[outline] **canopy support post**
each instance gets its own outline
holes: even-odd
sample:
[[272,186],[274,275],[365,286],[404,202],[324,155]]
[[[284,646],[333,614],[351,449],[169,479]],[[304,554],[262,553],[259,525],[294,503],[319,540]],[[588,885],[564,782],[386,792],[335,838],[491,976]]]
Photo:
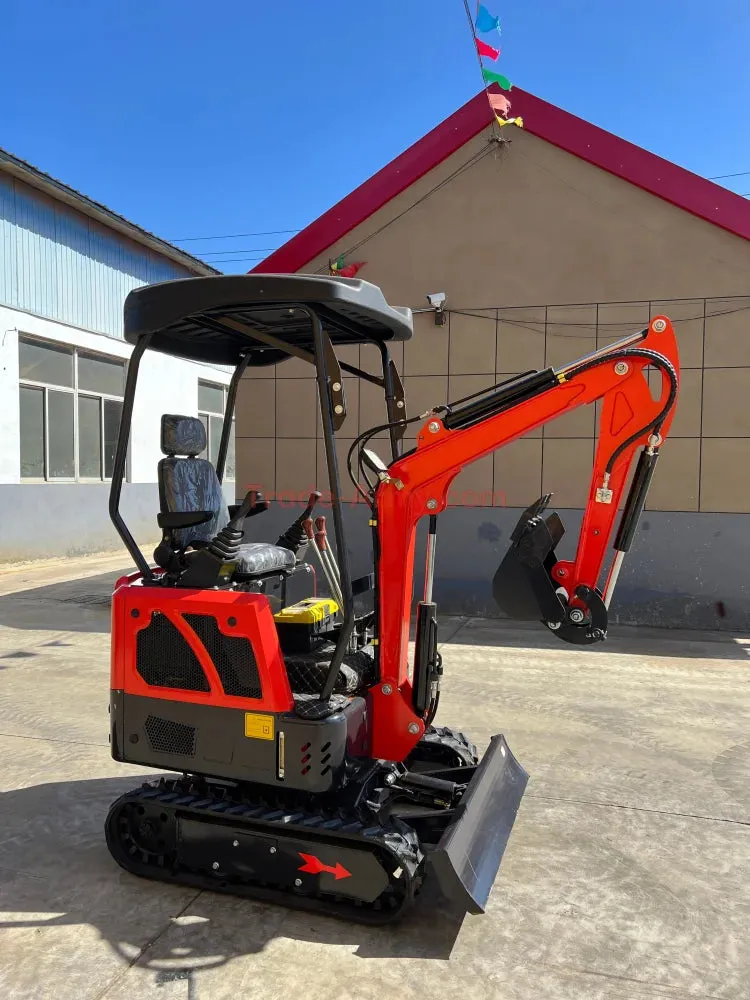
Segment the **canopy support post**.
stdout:
[[123,519],[119,509],[126,464],[137,378],[141,359],[151,340],[151,334],[139,337],[128,362],[124,399],[113,466],[109,504],[110,517],[117,531],[145,581],[149,582],[154,579],[154,575]]
[[223,484],[224,473],[236,401],[236,397],[240,381],[248,365],[250,357],[249,351],[243,357],[233,374],[229,386],[219,449],[216,466],[216,472],[219,482]]
[[305,310],[311,318],[319,400],[326,455],[340,579],[340,584],[343,600],[343,622],[325,681],[320,694],[320,701],[327,701],[332,695],[340,667],[348,647],[355,620],[349,562],[346,542],[337,458],[335,444],[334,416],[332,410],[326,366],[326,344],[327,336],[324,332],[320,318],[312,308],[306,306]]

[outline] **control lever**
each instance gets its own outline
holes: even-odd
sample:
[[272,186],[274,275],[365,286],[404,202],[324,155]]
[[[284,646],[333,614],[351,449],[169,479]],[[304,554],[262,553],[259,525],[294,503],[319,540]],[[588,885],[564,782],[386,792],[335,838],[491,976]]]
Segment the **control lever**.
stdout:
[[[269,506],[268,502],[259,489],[251,488],[250,493],[255,493],[255,501],[245,517],[253,517],[268,510]],[[229,505],[230,518],[234,516],[240,511],[241,504]]]
[[[331,548],[328,543],[326,527],[326,520],[324,516],[320,516],[315,519],[316,534],[315,532],[315,540],[323,559],[327,561],[332,581],[335,586],[334,592],[340,608],[344,608],[343,594],[341,587],[340,572]],[[356,651],[357,645],[357,634],[353,631],[350,636],[349,647],[351,651]]]
[[226,561],[236,559],[244,534],[244,520],[253,513],[257,503],[258,491],[251,488],[238,509],[230,519],[226,526],[221,530],[207,546],[207,550],[217,557]]
[[343,608],[343,599],[336,578],[333,576],[328,564],[319,546],[317,537],[313,527],[313,522],[311,518],[307,518],[302,524],[308,540],[312,545],[332,595],[338,603],[340,608]]
[[315,538],[318,546],[324,557],[328,563],[329,568],[339,587],[340,593],[340,573],[327,539],[326,520],[324,516],[320,516],[315,519],[315,525],[316,531]]
[[297,561],[302,561],[309,541],[304,525],[305,521],[311,518],[314,509],[321,497],[321,493],[317,490],[310,493],[306,509],[292,523],[279,538],[276,544],[292,551],[297,557]]
[[185,569],[177,582],[178,586],[203,589],[230,584],[233,575],[237,558],[243,541],[245,519],[252,514],[256,507],[259,491],[251,489],[228,523],[209,543],[206,547],[194,552],[188,553]]

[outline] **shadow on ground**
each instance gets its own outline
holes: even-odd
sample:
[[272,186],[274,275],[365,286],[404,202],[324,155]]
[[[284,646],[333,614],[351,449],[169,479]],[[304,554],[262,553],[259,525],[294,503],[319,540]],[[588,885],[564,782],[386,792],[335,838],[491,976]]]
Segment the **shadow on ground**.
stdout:
[[122,871],[107,852],[103,828],[109,804],[139,781],[132,779],[96,779],[42,784],[0,794],[0,815],[5,817],[0,835],[0,907],[11,919],[0,918],[0,929],[92,925],[126,965],[134,964],[160,973],[162,981],[189,977],[189,971],[217,967],[239,956],[259,952],[277,937],[354,947],[359,957],[449,959],[464,917],[448,909],[442,897],[435,897],[429,885],[411,912],[397,926],[373,928],[277,906],[143,880]]
[[522,649],[591,651],[597,654],[606,653],[675,658],[728,659],[747,662],[750,651],[750,644],[745,636],[712,631],[695,631],[650,627],[637,627],[625,625],[610,626],[606,641],[587,646],[571,645],[557,638],[540,622],[515,622],[505,619],[489,619],[472,617],[463,619],[463,625],[456,626],[441,640],[459,645]]
[[[744,635],[713,631],[696,631],[623,625],[611,626],[606,642],[587,647],[570,645],[558,639],[540,622],[515,622],[505,619],[439,614],[439,642],[499,648],[522,649],[594,651],[621,654],[747,661],[750,651],[750,643]],[[19,629],[106,633],[110,631],[111,596],[115,583],[123,574],[123,569],[84,578],[0,595],[0,626]],[[412,621],[409,638],[414,639],[414,625]]]
[[81,579],[18,591],[0,596],[0,626],[18,629],[105,633],[110,631],[111,595],[117,580],[123,575],[121,571],[100,574]]

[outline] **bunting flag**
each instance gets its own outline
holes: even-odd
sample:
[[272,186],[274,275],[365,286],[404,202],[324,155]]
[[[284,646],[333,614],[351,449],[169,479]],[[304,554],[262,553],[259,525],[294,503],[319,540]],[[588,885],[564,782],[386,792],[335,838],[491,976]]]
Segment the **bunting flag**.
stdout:
[[511,108],[511,102],[506,97],[501,94],[490,93],[488,96],[490,106],[495,112],[500,114],[506,118]]
[[510,91],[512,88],[512,84],[506,76],[483,68],[482,71],[483,76],[486,83],[497,83],[503,90]]
[[353,278],[366,262],[353,262],[347,265],[343,264],[345,255],[341,254],[335,261],[329,261],[329,276],[339,276],[349,278]]
[[496,31],[501,34],[499,18],[490,14],[486,7],[479,3],[476,20],[476,27],[478,32],[485,33]]
[[363,262],[354,262],[341,268],[338,272],[339,276],[349,278],[353,278],[357,273],[365,264],[367,262],[361,261]]
[[506,118],[502,118],[495,113],[495,119],[498,126],[502,127],[508,125],[513,124],[520,128],[523,128],[523,118],[519,116],[513,119]]
[[479,38],[478,33],[496,32],[501,35],[500,18],[494,15],[481,3],[477,3],[477,18],[473,21],[467,1],[465,3],[466,12],[478,56],[486,93],[493,117],[500,128],[511,123],[523,129],[523,121],[521,117],[510,118],[511,102],[501,94],[490,93],[489,86],[494,84],[504,91],[512,91],[512,84],[509,78],[505,75],[486,68],[481,59],[485,58],[496,62],[502,51]]
[[489,58],[496,61],[502,51],[493,47],[480,40],[475,38],[477,48],[479,55]]

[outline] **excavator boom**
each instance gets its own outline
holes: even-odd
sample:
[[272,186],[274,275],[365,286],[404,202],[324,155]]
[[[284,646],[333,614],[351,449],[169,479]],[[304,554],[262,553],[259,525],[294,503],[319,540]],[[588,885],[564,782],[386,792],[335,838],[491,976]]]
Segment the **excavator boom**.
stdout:
[[[378,562],[380,593],[389,597],[380,601],[380,686],[373,690],[374,755],[398,760],[422,736],[424,721],[414,709],[413,689],[425,690],[418,656],[412,672],[407,659],[416,526],[424,515],[432,518],[446,508],[450,483],[465,466],[580,406],[598,404],[597,442],[588,497],[574,560],[560,561],[554,551],[565,530],[557,513],[544,515],[552,494],[542,497],[523,513],[511,537],[511,546],[493,581],[493,592],[502,609],[515,618],[540,620],[564,641],[586,645],[606,638],[607,610],[622,561],[631,544],[662,443],[671,426],[679,381],[678,349],[672,325],[666,317],[658,316],[642,331],[564,367],[529,373],[431,413],[418,434],[416,448],[391,464],[375,492],[380,551]],[[609,579],[601,586],[602,571],[635,454],[641,452],[621,514]],[[417,650],[427,648],[417,632]],[[383,689],[401,694],[398,698],[383,694]]]

